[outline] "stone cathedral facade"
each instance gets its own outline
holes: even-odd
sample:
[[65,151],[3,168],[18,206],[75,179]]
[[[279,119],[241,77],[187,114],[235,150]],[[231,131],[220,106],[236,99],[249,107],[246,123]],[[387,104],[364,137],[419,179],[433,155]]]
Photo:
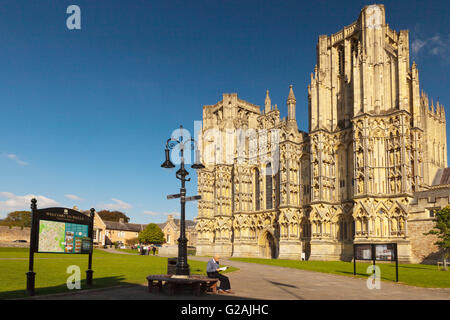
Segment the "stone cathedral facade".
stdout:
[[203,107],[203,120],[199,143],[206,168],[198,172],[198,192],[203,196],[198,205],[197,230],[197,252],[201,255],[217,254],[228,256],[331,260],[352,258],[353,243],[394,242],[398,244],[399,259],[404,262],[418,261],[418,257],[414,256],[416,242],[412,243],[409,224],[417,225],[423,217],[411,208],[415,193],[431,189],[436,173],[447,165],[446,125],[444,107],[430,102],[419,86],[419,74],[415,63],[410,64],[408,31],[394,31],[385,21],[384,5],[371,5],[363,8],[358,20],[329,36],[320,36],[317,45],[317,61],[308,86],[309,133],[298,130],[296,118],[296,99],[291,85],[287,99],[287,118],[281,119],[277,105],[272,105],[268,90],[263,111],[258,106],[240,99],[236,94],[224,94],[221,102]]

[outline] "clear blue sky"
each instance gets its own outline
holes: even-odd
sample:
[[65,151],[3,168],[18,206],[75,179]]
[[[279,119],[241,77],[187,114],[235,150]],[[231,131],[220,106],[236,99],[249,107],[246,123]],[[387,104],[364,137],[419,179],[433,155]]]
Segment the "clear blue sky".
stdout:
[[[240,98],[263,106],[265,90],[269,88],[273,104],[277,103],[284,117],[289,84],[293,84],[297,100],[297,116],[300,128],[307,131],[307,86],[316,61],[315,49],[318,35],[333,33],[356,20],[363,6],[372,3],[359,1],[169,1],[108,1],[56,0],[46,1],[5,0],[0,3],[0,192],[0,218],[12,209],[28,208],[28,195],[41,196],[40,204],[51,204],[88,209],[116,208],[125,211],[134,222],[143,223],[165,221],[167,213],[179,212],[179,201],[164,199],[167,194],[178,192],[179,185],[172,172],[161,169],[165,139],[181,124],[192,130],[194,120],[201,120],[202,105],[217,103],[223,93],[237,92]],[[432,97],[449,107],[449,1],[385,1],[388,22],[394,30],[408,29],[415,49],[412,55],[419,67],[421,87]],[[81,9],[81,30],[67,30],[66,25],[66,7],[76,3]],[[187,218],[196,217],[196,204],[187,206]],[[188,195],[196,194],[196,181],[188,182]]]

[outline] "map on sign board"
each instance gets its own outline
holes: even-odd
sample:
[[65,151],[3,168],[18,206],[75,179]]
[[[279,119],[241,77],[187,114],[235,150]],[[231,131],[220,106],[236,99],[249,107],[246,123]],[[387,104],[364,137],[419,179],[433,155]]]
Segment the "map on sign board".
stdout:
[[44,220],[40,220],[38,238],[38,252],[59,253],[85,253],[91,251],[91,242],[89,237],[88,239],[88,226],[86,225],[72,223]]

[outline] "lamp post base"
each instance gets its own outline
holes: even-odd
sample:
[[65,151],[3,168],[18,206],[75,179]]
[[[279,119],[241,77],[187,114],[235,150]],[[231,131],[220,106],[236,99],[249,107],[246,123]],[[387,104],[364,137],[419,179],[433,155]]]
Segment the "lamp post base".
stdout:
[[182,265],[178,265],[177,263],[176,268],[176,275],[190,275],[190,268],[188,264]]
[[[187,244],[188,240],[186,238],[184,234],[184,232],[183,231],[181,236],[178,240],[178,257],[176,267],[176,275],[190,275],[190,270],[187,257]],[[181,224],[184,225],[184,215],[182,215]],[[182,205],[182,212],[184,212],[184,205]],[[184,231],[184,228],[181,229]]]

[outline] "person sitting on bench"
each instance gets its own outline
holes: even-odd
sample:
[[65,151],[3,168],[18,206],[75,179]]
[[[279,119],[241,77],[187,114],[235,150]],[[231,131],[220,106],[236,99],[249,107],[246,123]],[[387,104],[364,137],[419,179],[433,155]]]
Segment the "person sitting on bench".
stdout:
[[219,273],[219,271],[223,271],[219,269],[219,260],[220,256],[219,255],[215,255],[212,259],[208,261],[207,268],[207,274],[209,278],[216,278],[220,280],[220,285],[217,291],[218,293],[222,293],[224,292],[228,293],[232,293],[229,278]]

